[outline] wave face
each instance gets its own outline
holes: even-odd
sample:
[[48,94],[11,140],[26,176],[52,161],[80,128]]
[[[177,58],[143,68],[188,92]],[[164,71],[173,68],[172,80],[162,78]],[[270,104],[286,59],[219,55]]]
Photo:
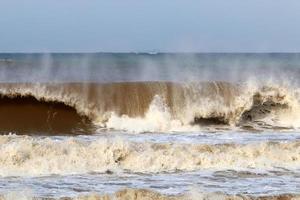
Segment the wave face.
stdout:
[[98,129],[107,129],[126,130],[135,132],[176,131],[186,130],[190,131],[212,126],[231,127],[240,127],[248,129],[273,128],[297,128],[300,124],[298,90],[291,88],[272,85],[265,86],[232,84],[225,82],[174,83],[170,82],[123,82],[121,83],[50,83],[37,84],[31,83],[4,83],[0,84],[1,99],[0,116],[1,123],[0,128],[1,132],[26,133],[42,132],[47,133],[90,133]]
[[201,170],[208,169],[212,170],[243,169],[262,169],[269,170],[282,168],[294,170],[300,165],[300,142],[263,142],[255,144],[183,144],[161,143],[144,142],[142,143],[125,141],[121,139],[98,139],[90,142],[77,140],[72,138],[65,140],[58,141],[54,139],[38,139],[26,136],[1,136],[0,141],[0,176],[36,176],[56,174],[64,175],[69,174],[76,174],[97,172],[98,173],[125,171],[135,172],[147,172],[152,173]]
[[89,130],[92,126],[91,122],[87,117],[83,117],[78,114],[76,110],[72,107],[68,106],[61,102],[50,102],[40,101],[35,98],[31,96],[19,96],[9,97],[7,96],[0,98],[0,125],[1,123],[0,130],[5,133],[16,132],[22,134],[28,133],[35,134],[53,134],[84,133]]

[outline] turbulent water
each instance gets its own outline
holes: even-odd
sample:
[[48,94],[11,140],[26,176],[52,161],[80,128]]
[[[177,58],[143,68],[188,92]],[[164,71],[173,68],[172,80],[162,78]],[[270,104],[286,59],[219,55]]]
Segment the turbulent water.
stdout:
[[298,80],[300,57],[296,54],[94,54],[0,54],[0,194],[0,199],[57,199],[61,198],[92,199],[298,199],[300,192],[300,89]]

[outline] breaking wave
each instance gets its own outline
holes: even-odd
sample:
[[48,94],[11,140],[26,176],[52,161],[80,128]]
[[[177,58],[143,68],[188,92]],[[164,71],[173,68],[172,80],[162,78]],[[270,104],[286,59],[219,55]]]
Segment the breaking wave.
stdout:
[[124,130],[134,132],[179,131],[188,131],[197,130],[209,127],[237,127],[252,129],[296,128],[300,127],[300,108],[298,88],[269,84],[261,86],[254,84],[235,84],[223,82],[176,83],[168,82],[123,82],[119,83],[0,83],[0,132],[5,133],[12,132],[17,134],[41,132],[46,134],[59,133],[91,133],[98,129],[109,129]]
[[99,173],[116,173],[124,171],[137,172],[148,172],[152,173],[165,172],[190,171],[206,169],[210,170],[243,169],[263,169],[267,170],[280,168],[291,169],[297,169],[300,165],[300,141],[288,142],[264,142],[252,144],[192,144],[137,142],[130,142],[119,138],[107,139],[97,139],[93,141],[84,141],[73,138],[62,140],[24,136],[9,135],[0,137],[0,176],[35,176],[55,174],[73,174],[90,173],[94,172]]

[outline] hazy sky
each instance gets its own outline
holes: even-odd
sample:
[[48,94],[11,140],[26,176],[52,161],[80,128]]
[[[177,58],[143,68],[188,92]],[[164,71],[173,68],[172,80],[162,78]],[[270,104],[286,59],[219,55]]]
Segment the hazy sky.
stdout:
[[83,52],[107,51],[111,52],[154,51],[166,51],[227,52],[283,52],[291,52],[300,51],[300,0],[295,0],[0,0],[0,52]]

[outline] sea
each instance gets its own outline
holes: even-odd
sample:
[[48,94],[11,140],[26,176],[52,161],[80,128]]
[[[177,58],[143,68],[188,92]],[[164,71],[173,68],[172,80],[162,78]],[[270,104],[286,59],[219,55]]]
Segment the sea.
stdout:
[[277,200],[300,199],[300,54],[294,53],[0,53],[0,200],[20,199],[25,200],[64,200],[69,199],[96,200],[177,200],[244,199]]

